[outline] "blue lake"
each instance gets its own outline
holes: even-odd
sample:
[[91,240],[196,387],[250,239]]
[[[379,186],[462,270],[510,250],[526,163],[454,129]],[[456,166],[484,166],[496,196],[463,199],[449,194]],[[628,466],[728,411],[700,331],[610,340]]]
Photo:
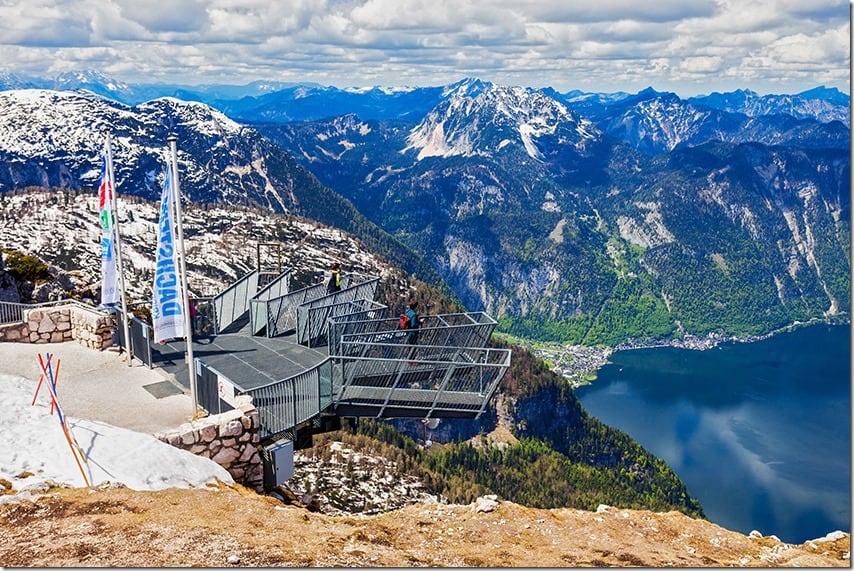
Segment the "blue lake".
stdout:
[[824,536],[833,530],[851,531],[851,335],[849,326],[816,325],[751,343],[729,343],[706,351],[666,348],[621,351],[614,353],[593,384],[575,391],[587,411],[607,424],[619,428],[670,465],[702,505],[707,519],[729,529],[747,534],[754,529],[793,544]]

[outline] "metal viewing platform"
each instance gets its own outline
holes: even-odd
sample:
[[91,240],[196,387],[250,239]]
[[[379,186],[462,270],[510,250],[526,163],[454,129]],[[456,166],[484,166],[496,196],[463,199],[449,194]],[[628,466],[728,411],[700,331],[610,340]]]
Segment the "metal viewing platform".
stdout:
[[[344,277],[341,290],[330,294],[322,283],[290,292],[290,270],[265,279],[255,270],[213,298],[195,301],[198,313],[193,340],[198,404],[212,415],[234,408],[236,395],[250,394],[261,419],[261,439],[286,435],[293,438],[297,429],[308,423],[318,423],[323,416],[365,417],[476,418],[483,412],[510,364],[510,351],[485,347],[497,323],[482,312],[424,316],[424,326],[415,330],[397,330],[398,318],[389,316],[388,307],[373,301],[379,277],[352,275]],[[131,319],[131,346],[134,355],[149,366],[162,368],[188,391],[190,386],[185,341],[177,339],[163,345],[153,345],[145,323],[135,318]]]

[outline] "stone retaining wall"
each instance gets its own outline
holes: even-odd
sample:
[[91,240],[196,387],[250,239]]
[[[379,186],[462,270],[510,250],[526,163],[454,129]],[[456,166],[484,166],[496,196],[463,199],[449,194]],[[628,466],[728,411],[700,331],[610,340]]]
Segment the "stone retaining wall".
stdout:
[[238,397],[238,407],[234,410],[186,423],[171,431],[155,434],[156,438],[173,446],[210,459],[224,467],[235,481],[260,493],[264,492],[262,460],[258,448],[260,440],[259,432],[260,424],[259,414],[248,395],[242,395]]
[[24,312],[23,322],[0,326],[0,342],[47,343],[55,343],[75,340],[91,349],[102,350],[113,345],[112,315],[71,304],[59,306],[29,309]]

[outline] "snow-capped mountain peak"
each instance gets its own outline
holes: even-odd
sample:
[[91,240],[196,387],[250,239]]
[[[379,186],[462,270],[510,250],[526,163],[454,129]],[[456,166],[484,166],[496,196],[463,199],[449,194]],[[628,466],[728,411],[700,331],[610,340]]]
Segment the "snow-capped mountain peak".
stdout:
[[539,90],[521,87],[499,86],[473,78],[450,86],[444,101],[437,106],[411,131],[403,152],[417,150],[419,160],[429,157],[470,156],[496,153],[509,145],[520,145],[530,157],[540,161],[545,160],[550,143],[571,144],[583,144],[586,140],[598,138],[598,132],[590,122],[581,118],[567,107]]

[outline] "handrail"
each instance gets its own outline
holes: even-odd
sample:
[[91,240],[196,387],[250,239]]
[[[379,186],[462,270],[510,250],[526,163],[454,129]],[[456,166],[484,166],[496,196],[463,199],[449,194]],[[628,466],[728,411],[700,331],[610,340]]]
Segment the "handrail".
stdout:
[[342,289],[332,294],[327,293],[326,285],[322,283],[316,284],[302,288],[273,299],[252,301],[253,306],[252,315],[253,322],[252,327],[253,334],[259,334],[266,325],[266,337],[273,337],[297,329],[297,308],[301,305],[319,300],[323,303],[332,303],[360,297],[373,297],[380,278],[358,274],[349,274],[342,277]]
[[[313,367],[295,375],[243,391],[251,396],[261,419],[262,438],[288,431],[316,417],[328,408],[342,404],[374,410],[375,416],[382,417],[390,409],[410,408],[427,418],[450,411],[480,417],[509,366],[511,353],[509,349],[418,346],[418,355],[414,357],[403,355],[404,346],[389,345],[390,350],[402,352],[398,358],[356,357],[328,357]],[[428,383],[436,379],[436,386],[414,386],[418,382]]]
[[270,336],[269,332],[271,321],[271,304],[283,296],[289,295],[290,287],[290,269],[286,269],[282,273],[267,284],[253,296],[249,303],[251,310],[250,316],[251,330],[252,334],[256,335],[266,328],[268,337]]
[[72,298],[67,299],[35,303],[27,303],[0,301],[0,325],[22,322],[24,310],[34,309],[67,305],[73,305],[88,310],[100,313],[108,313],[107,309],[85,303]]
[[[387,309],[385,305],[366,298],[356,298],[356,299],[319,305],[321,300],[303,304],[297,306],[297,343],[312,347],[328,345],[328,323],[330,319],[358,316],[364,317],[377,315],[381,311]],[[353,292],[354,297],[358,292]]]
[[313,367],[290,377],[246,390],[245,393],[252,396],[254,406],[259,413],[260,429],[262,439],[290,430],[316,417],[332,403],[332,386],[330,370],[331,360],[327,358]]
[[252,270],[212,299],[214,310],[215,332],[218,334],[246,314],[249,308],[249,300],[255,293],[257,289],[259,274],[258,270]]
[[287,294],[290,286],[291,268],[286,268],[252,296],[253,299],[262,300],[269,300]]
[[341,355],[345,354],[341,348],[344,342],[360,342],[368,344],[387,343],[394,343],[459,347],[482,347],[486,345],[498,322],[481,312],[446,314],[423,317],[424,323],[419,329],[398,330],[398,320],[386,318],[382,319],[341,321],[334,319],[330,321],[329,332],[329,353],[333,355]]
[[[417,356],[406,358],[349,357],[330,357],[340,366],[340,375],[336,374],[333,388],[336,409],[345,406],[351,409],[370,409],[376,417],[394,416],[404,411],[417,412],[425,418],[450,413],[474,415],[475,419],[482,414],[510,365],[511,353],[510,349],[484,349],[461,348],[461,350],[479,352],[475,359],[435,359],[421,356],[422,347],[418,347]],[[447,347],[432,347],[439,350],[447,350]],[[388,413],[391,408],[396,412]]]

